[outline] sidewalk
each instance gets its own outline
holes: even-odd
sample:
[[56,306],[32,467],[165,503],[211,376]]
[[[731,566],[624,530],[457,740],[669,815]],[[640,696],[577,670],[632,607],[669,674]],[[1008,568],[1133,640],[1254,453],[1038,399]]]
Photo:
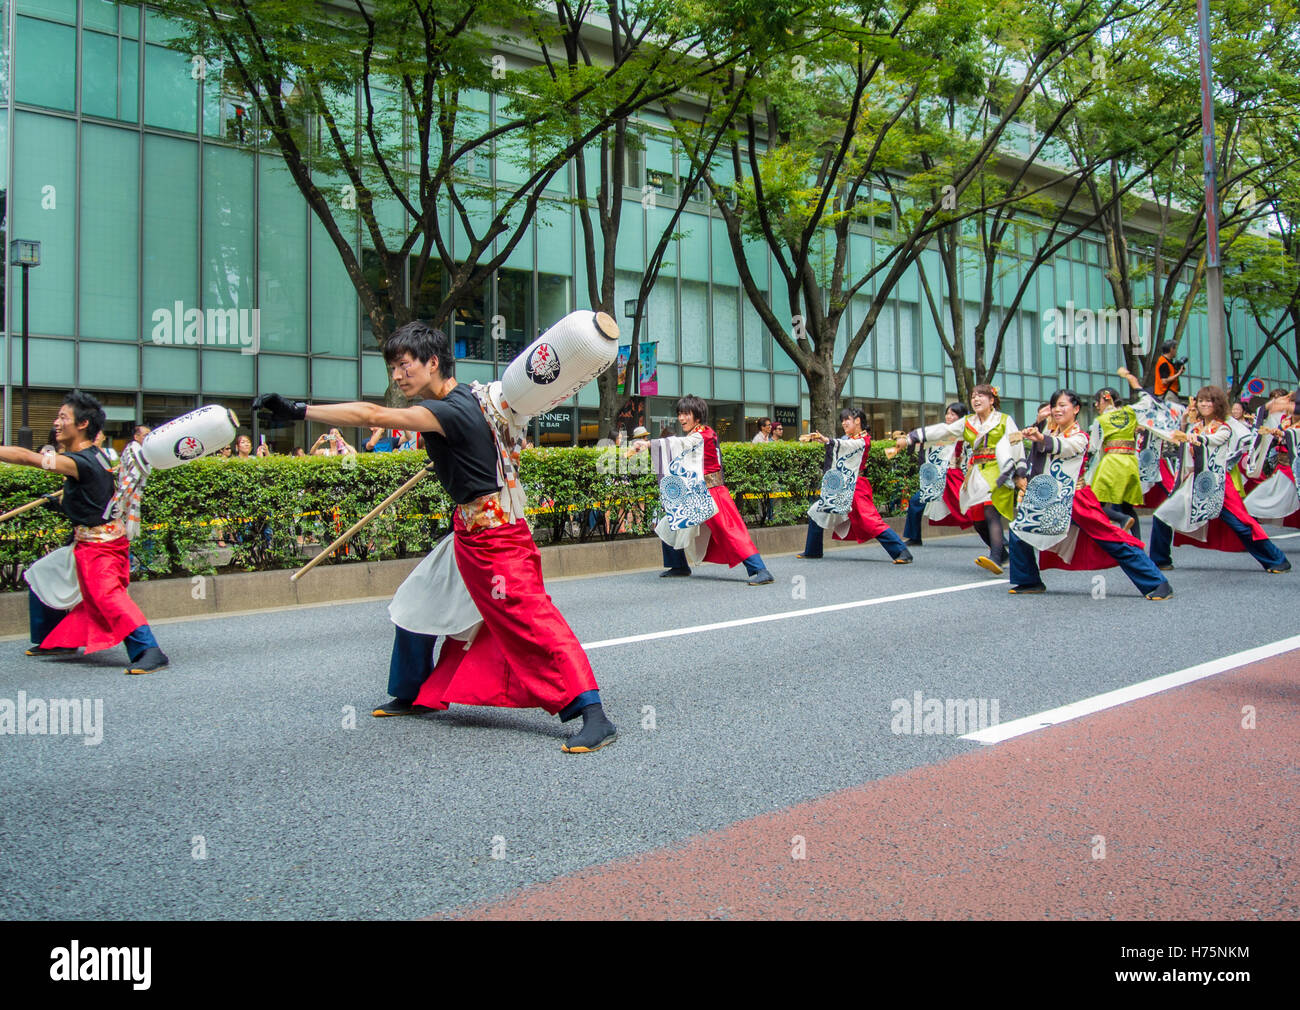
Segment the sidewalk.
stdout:
[[[501,919],[749,919],[919,919],[1132,920],[1167,919],[1294,920],[1300,917],[1300,782],[1300,698],[1296,690],[1299,650],[923,768],[743,822],[678,847],[608,864],[525,890],[507,900],[462,912],[460,917]],[[1243,706],[1253,706],[1255,728],[1244,728]]]

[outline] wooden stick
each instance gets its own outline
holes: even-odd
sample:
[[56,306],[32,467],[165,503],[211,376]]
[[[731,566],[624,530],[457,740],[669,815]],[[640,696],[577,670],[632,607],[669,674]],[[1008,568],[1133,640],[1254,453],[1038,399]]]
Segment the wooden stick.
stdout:
[[63,494],[62,490],[50,494],[41,496],[41,497],[27,504],[0,515],[0,522],[29,511],[43,504],[47,501],[54,501],[60,499]]
[[301,569],[291,576],[291,582],[297,580],[350,540],[353,536],[397,499],[406,493],[431,470],[431,466],[426,466],[380,503]]

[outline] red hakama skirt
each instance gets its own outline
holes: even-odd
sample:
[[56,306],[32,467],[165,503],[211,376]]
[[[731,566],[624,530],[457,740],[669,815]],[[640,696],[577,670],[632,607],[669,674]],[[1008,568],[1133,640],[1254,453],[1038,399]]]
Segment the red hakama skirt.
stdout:
[[114,647],[135,630],[148,622],[128,593],[130,541],[125,535],[110,541],[82,541],[75,544],[73,551],[82,599],[40,644],[42,648],[83,648],[88,653]]
[[1050,550],[1041,551],[1039,557],[1039,569],[1056,569],[1078,571],[1092,571],[1119,566],[1118,562],[1098,545],[1099,541],[1127,544],[1145,553],[1145,544],[1139,539],[1116,526],[1104,512],[1092,489],[1086,485],[1080,485],[1075,492],[1072,507],[1071,522],[1078,530],[1073,554],[1068,562]]
[[949,468],[945,475],[945,483],[941,498],[951,514],[941,519],[928,521],[931,525],[942,526],[957,526],[963,529],[969,528],[975,523],[984,519],[983,504],[973,507],[969,516],[961,512],[960,505],[960,494],[965,475],[961,468]]
[[703,558],[705,562],[722,564],[733,567],[758,552],[726,486],[719,486],[708,489],[718,509],[717,513],[703,524],[710,530],[710,540]]
[[584,692],[597,689],[596,679],[583,648],[545,590],[542,577],[540,556],[525,520],[490,529],[466,531],[458,510],[453,524],[456,566],[484,623],[470,644],[452,639],[445,640],[436,664],[413,703],[440,710],[452,703],[510,708],[541,708],[554,715]]

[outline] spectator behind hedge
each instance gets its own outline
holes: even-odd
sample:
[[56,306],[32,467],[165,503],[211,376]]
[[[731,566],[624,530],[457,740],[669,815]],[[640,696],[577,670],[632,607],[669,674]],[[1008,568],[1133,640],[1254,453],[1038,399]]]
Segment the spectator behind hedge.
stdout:
[[338,428],[332,428],[320,436],[313,445],[311,451],[312,455],[334,456],[356,454],[357,450],[344,439]]
[[371,427],[370,432],[370,437],[363,446],[363,451],[382,453],[394,451],[394,440],[389,430],[381,427]]

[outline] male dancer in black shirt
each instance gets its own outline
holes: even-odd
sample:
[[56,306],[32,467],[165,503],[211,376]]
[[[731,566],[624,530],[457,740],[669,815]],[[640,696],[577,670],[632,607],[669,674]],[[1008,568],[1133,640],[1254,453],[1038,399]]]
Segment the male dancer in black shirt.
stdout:
[[[385,355],[399,390],[417,405],[394,409],[364,402],[311,406],[270,393],[259,397],[253,407],[281,420],[310,420],[328,424],[406,429],[424,432],[426,449],[442,484],[457,506],[453,523],[455,567],[484,625],[468,647],[447,640],[435,665],[432,659],[436,637],[396,626],[388,689],[395,700],[375,710],[375,715],[404,715],[421,708],[444,709],[452,702],[505,707],[540,707],[566,721],[582,715],[583,727],[562,746],[566,753],[592,752],[614,741],[617,731],[605,715],[591,665],[573,633],[544,589],[539,555],[524,517],[517,510],[501,477],[503,449],[475,393],[454,378],[454,354],[446,334],[415,321],[398,329],[385,344]],[[428,599],[428,608],[440,608],[445,601]]]
[[79,392],[66,395],[53,427],[59,452],[35,453],[19,447],[0,447],[0,461],[50,470],[65,476],[60,509],[73,524],[75,543],[73,554],[81,599],[69,612],[48,605],[34,590],[28,596],[32,644],[28,656],[70,655],[83,645],[88,653],[125,642],[130,662],[125,674],[146,674],[166,668],[169,658],[161,651],[143,615],[129,595],[129,542],[123,520],[104,517],[117,485],[107,457],[92,444],[106,421],[104,411],[94,396]]

